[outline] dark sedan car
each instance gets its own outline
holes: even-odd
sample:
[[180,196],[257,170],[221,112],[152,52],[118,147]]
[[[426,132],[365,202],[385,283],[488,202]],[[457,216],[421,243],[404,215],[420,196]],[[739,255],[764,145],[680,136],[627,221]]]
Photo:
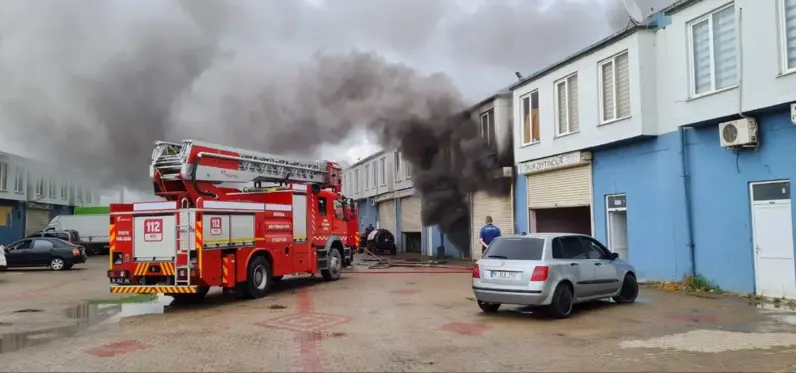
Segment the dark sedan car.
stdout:
[[17,267],[48,267],[53,270],[69,270],[74,264],[85,263],[87,259],[86,250],[82,247],[57,238],[37,237],[35,238],[27,238],[8,244],[5,249],[6,260],[8,268]]

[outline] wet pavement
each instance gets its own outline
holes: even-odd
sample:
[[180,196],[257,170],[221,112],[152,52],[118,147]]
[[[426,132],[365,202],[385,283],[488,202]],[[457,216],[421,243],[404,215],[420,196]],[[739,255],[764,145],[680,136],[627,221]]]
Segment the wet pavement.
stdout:
[[[525,307],[503,307],[498,314],[483,315],[473,301],[469,273],[435,273],[434,269],[392,268],[388,270],[347,272],[339,282],[328,283],[308,278],[285,280],[274,293],[260,300],[238,301],[213,291],[201,305],[171,305],[167,296],[140,303],[128,300],[61,304],[67,289],[47,303],[42,297],[13,301],[15,306],[0,314],[0,371],[447,371],[796,371],[796,311],[788,304],[764,304],[744,299],[708,299],[644,288],[637,304],[621,305],[606,301],[580,305],[570,320],[551,320]],[[103,294],[93,294],[95,285],[72,287],[80,299],[101,296],[108,298],[106,281],[97,270]],[[0,305],[12,296],[7,280],[0,281]],[[57,325],[44,322],[60,313]],[[28,330],[18,329],[22,326],[46,325]]]

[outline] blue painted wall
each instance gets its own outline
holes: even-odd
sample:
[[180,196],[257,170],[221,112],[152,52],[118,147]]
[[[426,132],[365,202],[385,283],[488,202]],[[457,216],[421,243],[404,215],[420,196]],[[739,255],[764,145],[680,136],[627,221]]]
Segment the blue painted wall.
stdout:
[[24,205],[17,201],[0,199],[0,206],[6,206],[12,208],[7,226],[0,226],[0,245],[4,245],[19,239],[23,238],[24,232]]
[[[434,257],[436,254],[436,248],[442,244],[444,244],[445,250],[445,255],[454,258],[463,258],[465,252],[469,254],[469,252],[456,247],[449,240],[444,234],[441,241],[440,232],[437,226],[433,226],[431,231],[432,235],[432,246],[433,244],[432,252]],[[427,237],[425,234],[425,230],[424,228],[423,240],[424,244],[424,248],[426,247]]]
[[679,138],[677,132],[652,139],[606,150],[593,152],[593,167],[594,229],[596,238],[607,245],[606,195],[626,193],[627,199],[629,260],[637,269],[638,278],[648,280],[680,280],[690,269],[690,253],[688,245],[684,190],[680,173]]
[[376,206],[371,206],[370,202],[365,199],[357,201],[357,205],[359,221],[359,229],[362,233],[368,225],[371,224],[375,227],[376,225],[378,210]]
[[518,175],[515,177],[514,192],[514,232],[520,233],[521,232],[529,232],[528,211],[527,199],[528,195],[527,184],[527,175]]
[[760,127],[761,146],[758,151],[743,151],[737,155],[720,147],[717,126],[688,131],[689,157],[692,184],[694,229],[697,271],[727,290],[752,294],[755,289],[751,213],[749,190],[749,182],[783,179],[796,180],[796,127],[790,121],[790,113],[782,111],[756,116]]
[[[744,293],[754,293],[754,275],[752,233],[750,211],[749,182],[796,178],[796,146],[796,127],[790,123],[789,113],[781,111],[756,116],[760,127],[761,146],[758,151],[743,151],[737,154],[720,147],[717,123],[684,131],[687,166],[691,191],[694,245],[697,272],[726,290]],[[595,224],[597,239],[607,242],[605,199],[608,194],[623,193],[627,194],[629,258],[639,271],[639,277],[651,280],[678,280],[691,271],[686,213],[686,205],[679,147],[679,134],[674,132],[659,136],[654,139],[594,152],[594,173],[593,177]]]

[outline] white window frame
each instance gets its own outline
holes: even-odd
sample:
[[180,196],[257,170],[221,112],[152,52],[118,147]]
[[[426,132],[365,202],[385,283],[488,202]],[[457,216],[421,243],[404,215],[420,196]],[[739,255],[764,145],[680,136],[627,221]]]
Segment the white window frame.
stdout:
[[[623,117],[618,116],[619,111],[618,98],[617,71],[617,65],[616,61],[619,56],[627,55],[629,59],[629,51],[626,49],[598,63],[598,96],[600,125],[603,125],[628,119],[632,117],[632,106],[631,109],[631,114]],[[603,93],[604,89],[603,72],[603,67],[608,64],[612,64],[612,73],[613,85],[612,96],[613,94],[614,111],[612,119],[604,119],[604,97]],[[629,69],[629,60],[628,61],[628,71]],[[629,77],[629,70],[628,72],[628,79]]]
[[382,157],[380,160],[380,178],[381,186],[385,186],[387,185],[386,166],[386,157]]
[[354,193],[359,193],[361,189],[360,190],[361,184],[360,175],[360,171],[358,168],[354,170],[354,177],[355,181],[354,182],[355,185],[354,189]]
[[49,198],[53,199],[57,198],[58,194],[57,193],[57,183],[56,179],[50,179],[49,182],[48,194]]
[[[713,22],[713,15],[728,8],[734,8],[734,1],[712,10],[706,14],[692,20],[687,23],[687,37],[689,69],[689,88],[690,98],[693,99],[733,89],[738,87],[738,82],[732,85],[720,89],[716,89],[716,79],[714,47]],[[697,94],[696,91],[696,79],[694,55],[693,34],[693,27],[698,24],[705,21],[708,22],[710,49],[711,88],[711,90]],[[735,20],[735,26],[736,38],[740,38],[737,21],[737,14]],[[736,48],[736,59],[740,51]],[[735,76],[740,77],[739,71]]]
[[[580,132],[580,126],[577,131],[572,131],[569,115],[570,112],[568,99],[569,97],[569,90],[568,79],[579,74],[578,72],[574,72],[554,82],[553,86],[554,88],[554,94],[555,122],[554,120],[555,127],[554,132],[556,137],[562,137]],[[559,133],[559,123],[561,118],[559,118],[560,111],[559,109],[558,88],[561,84],[565,85],[566,92],[565,97],[567,101],[565,103],[567,119],[567,132]]]
[[372,163],[372,169],[373,183],[372,185],[375,190],[378,186],[378,174],[379,176],[378,169],[378,162],[379,161],[375,160]]
[[782,75],[796,73],[796,65],[789,67],[788,65],[789,57],[788,59],[787,32],[787,28],[788,28],[786,15],[785,0],[778,0],[779,24],[780,52],[780,67]]
[[0,162],[0,191],[8,192],[7,182],[8,184],[8,177],[10,166],[10,164],[5,162]]
[[370,189],[370,166],[371,165],[368,164],[364,165],[364,190],[367,191]]
[[[490,108],[480,114],[479,119],[479,132],[481,136],[486,142],[488,147],[492,148],[496,147],[496,132],[495,125],[496,127],[495,116],[495,108]],[[453,157],[451,153],[451,162],[453,161]],[[483,127],[486,123],[486,129]]]
[[24,194],[25,192],[25,171],[21,166],[16,166],[15,171],[15,180],[14,191],[15,193]]
[[406,174],[406,178],[407,180],[412,178],[413,168],[412,164],[404,160],[404,167]]
[[402,165],[402,156],[401,152],[395,152],[394,155],[394,177],[396,182],[401,180],[402,178],[401,172],[402,170],[401,163]]
[[44,183],[45,184],[43,175],[36,178],[36,183],[34,187],[35,196],[39,197],[44,195],[45,193]]
[[527,146],[539,143],[541,142],[541,111],[540,104],[537,109],[540,113],[538,127],[539,125],[540,138],[536,140],[533,139],[533,121],[531,120],[531,126],[530,130],[531,134],[530,142],[525,142],[524,135],[524,130],[525,122],[523,102],[526,97],[529,101],[529,109],[531,114],[533,110],[532,105],[532,95],[536,94],[538,103],[540,93],[538,88],[531,91],[519,97],[519,113],[520,119],[519,123],[520,127],[520,140],[521,146]]

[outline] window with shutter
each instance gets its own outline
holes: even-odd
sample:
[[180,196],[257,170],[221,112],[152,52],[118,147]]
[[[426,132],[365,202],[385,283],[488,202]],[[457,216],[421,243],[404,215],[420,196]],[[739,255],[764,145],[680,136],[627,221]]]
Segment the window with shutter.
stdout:
[[737,53],[737,38],[735,20],[735,10],[733,5],[729,5],[689,23],[689,38],[691,73],[691,92],[693,97],[735,86],[738,82]]
[[631,116],[630,102],[629,72],[628,51],[623,52],[600,63],[599,67],[600,100],[601,122],[606,123],[627,118]]
[[539,111],[538,104],[538,90],[521,97],[521,110],[523,121],[523,135],[522,144],[527,145],[535,143],[540,141],[540,136],[539,127],[540,127],[538,111]]
[[578,93],[578,78],[577,73],[567,77],[562,80],[555,83],[557,93],[556,98],[557,114],[556,118],[557,126],[557,135],[560,136],[579,131],[579,116]]
[[787,72],[796,71],[796,0],[780,0],[782,19],[781,23],[782,33],[781,39],[782,43],[781,53],[782,57],[782,71]]

